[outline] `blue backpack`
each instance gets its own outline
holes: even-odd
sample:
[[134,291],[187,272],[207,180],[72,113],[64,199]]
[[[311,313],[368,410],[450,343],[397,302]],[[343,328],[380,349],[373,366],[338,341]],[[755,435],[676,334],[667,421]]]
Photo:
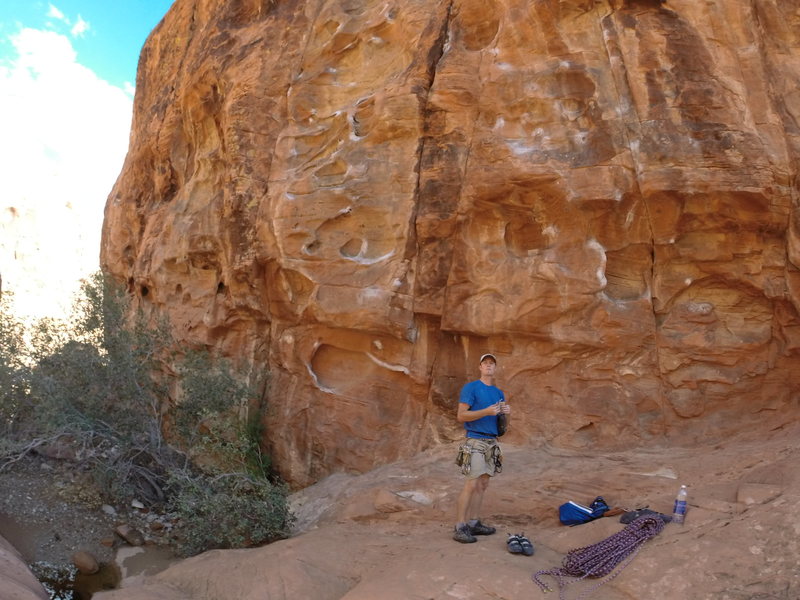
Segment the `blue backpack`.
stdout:
[[586,523],[602,516],[610,508],[602,497],[598,496],[588,507],[572,501],[568,501],[559,507],[559,519],[562,524],[571,526]]

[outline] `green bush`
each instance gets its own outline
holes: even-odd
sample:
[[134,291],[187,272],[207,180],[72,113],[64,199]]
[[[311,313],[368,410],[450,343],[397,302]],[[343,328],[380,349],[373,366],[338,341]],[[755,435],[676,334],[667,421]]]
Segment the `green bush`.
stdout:
[[154,509],[176,510],[181,553],[193,554],[208,548],[235,547],[268,541],[284,536],[291,522],[285,489],[269,471],[269,460],[261,452],[257,394],[227,362],[202,349],[175,348],[168,323],[149,319],[141,312],[131,310],[126,293],[99,274],[85,281],[68,321],[44,319],[27,329],[14,318],[10,301],[4,293],[0,307],[0,414],[8,432],[0,448],[0,469],[9,466],[42,443],[62,438],[80,447],[82,459],[109,501],[127,506],[134,497]]
[[5,436],[11,435],[17,425],[30,415],[27,393],[29,376],[29,364],[25,339],[25,325],[15,316],[13,296],[10,292],[4,292],[0,298],[0,420]]
[[171,509],[180,519],[182,525],[176,537],[176,548],[181,555],[190,556],[208,549],[238,548],[261,544],[285,537],[287,527],[292,521],[287,502],[287,491],[283,485],[255,479],[239,474],[227,474],[214,477],[205,476],[182,480],[176,478],[171,481],[177,491],[172,496]]

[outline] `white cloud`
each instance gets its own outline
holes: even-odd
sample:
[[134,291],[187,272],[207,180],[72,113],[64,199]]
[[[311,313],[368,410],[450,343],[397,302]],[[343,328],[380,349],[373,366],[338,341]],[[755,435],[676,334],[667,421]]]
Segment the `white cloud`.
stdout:
[[[91,27],[90,23],[82,18],[80,14],[77,16],[77,20],[73,24],[70,18],[65,15],[62,11],[52,4],[49,4],[46,16],[62,22],[68,26],[70,26],[70,32],[73,37],[82,37]],[[57,24],[53,23],[49,24],[52,29],[58,29]]]
[[119,172],[127,150],[132,104],[130,96],[124,91],[97,77],[95,73],[77,62],[75,52],[68,38],[52,31],[24,29],[9,38],[16,51],[16,57],[0,64],[0,114],[4,115],[3,142],[0,146],[0,179],[4,183],[0,204],[0,269],[4,289],[15,290],[18,307],[33,315],[58,314],[67,306],[78,279],[97,269],[104,203]]
[[67,23],[69,22],[62,11],[61,11],[56,7],[52,4],[49,4],[48,9],[47,16],[63,21]]
[[77,21],[70,31],[73,36],[78,37],[82,37],[84,33],[90,29],[90,24],[86,21],[79,15],[78,16]]

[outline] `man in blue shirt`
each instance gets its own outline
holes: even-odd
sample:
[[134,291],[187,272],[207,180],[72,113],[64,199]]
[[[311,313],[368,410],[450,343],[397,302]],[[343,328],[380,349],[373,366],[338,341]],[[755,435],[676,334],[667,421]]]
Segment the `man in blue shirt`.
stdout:
[[490,478],[500,471],[500,449],[496,439],[498,435],[497,415],[502,414],[509,415],[511,411],[501,390],[494,386],[494,378],[497,365],[496,357],[492,354],[484,354],[480,359],[480,378],[465,385],[461,392],[456,420],[463,423],[466,431],[465,452],[469,452],[469,457],[461,462],[466,481],[457,501],[457,520],[453,539],[461,543],[477,542],[476,535],[489,535],[495,533],[496,529],[481,523],[479,516],[484,495],[489,483]]

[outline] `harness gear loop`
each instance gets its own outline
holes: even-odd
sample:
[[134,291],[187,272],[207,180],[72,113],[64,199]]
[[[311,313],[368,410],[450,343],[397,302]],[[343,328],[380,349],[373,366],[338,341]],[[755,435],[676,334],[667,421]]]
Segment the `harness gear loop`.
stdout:
[[495,473],[502,473],[502,452],[500,446],[496,444],[494,444],[491,449],[491,455],[489,462],[494,462],[494,469]]
[[456,457],[455,464],[461,468],[462,474],[468,475],[471,469],[471,447],[465,443],[459,446],[458,453]]

